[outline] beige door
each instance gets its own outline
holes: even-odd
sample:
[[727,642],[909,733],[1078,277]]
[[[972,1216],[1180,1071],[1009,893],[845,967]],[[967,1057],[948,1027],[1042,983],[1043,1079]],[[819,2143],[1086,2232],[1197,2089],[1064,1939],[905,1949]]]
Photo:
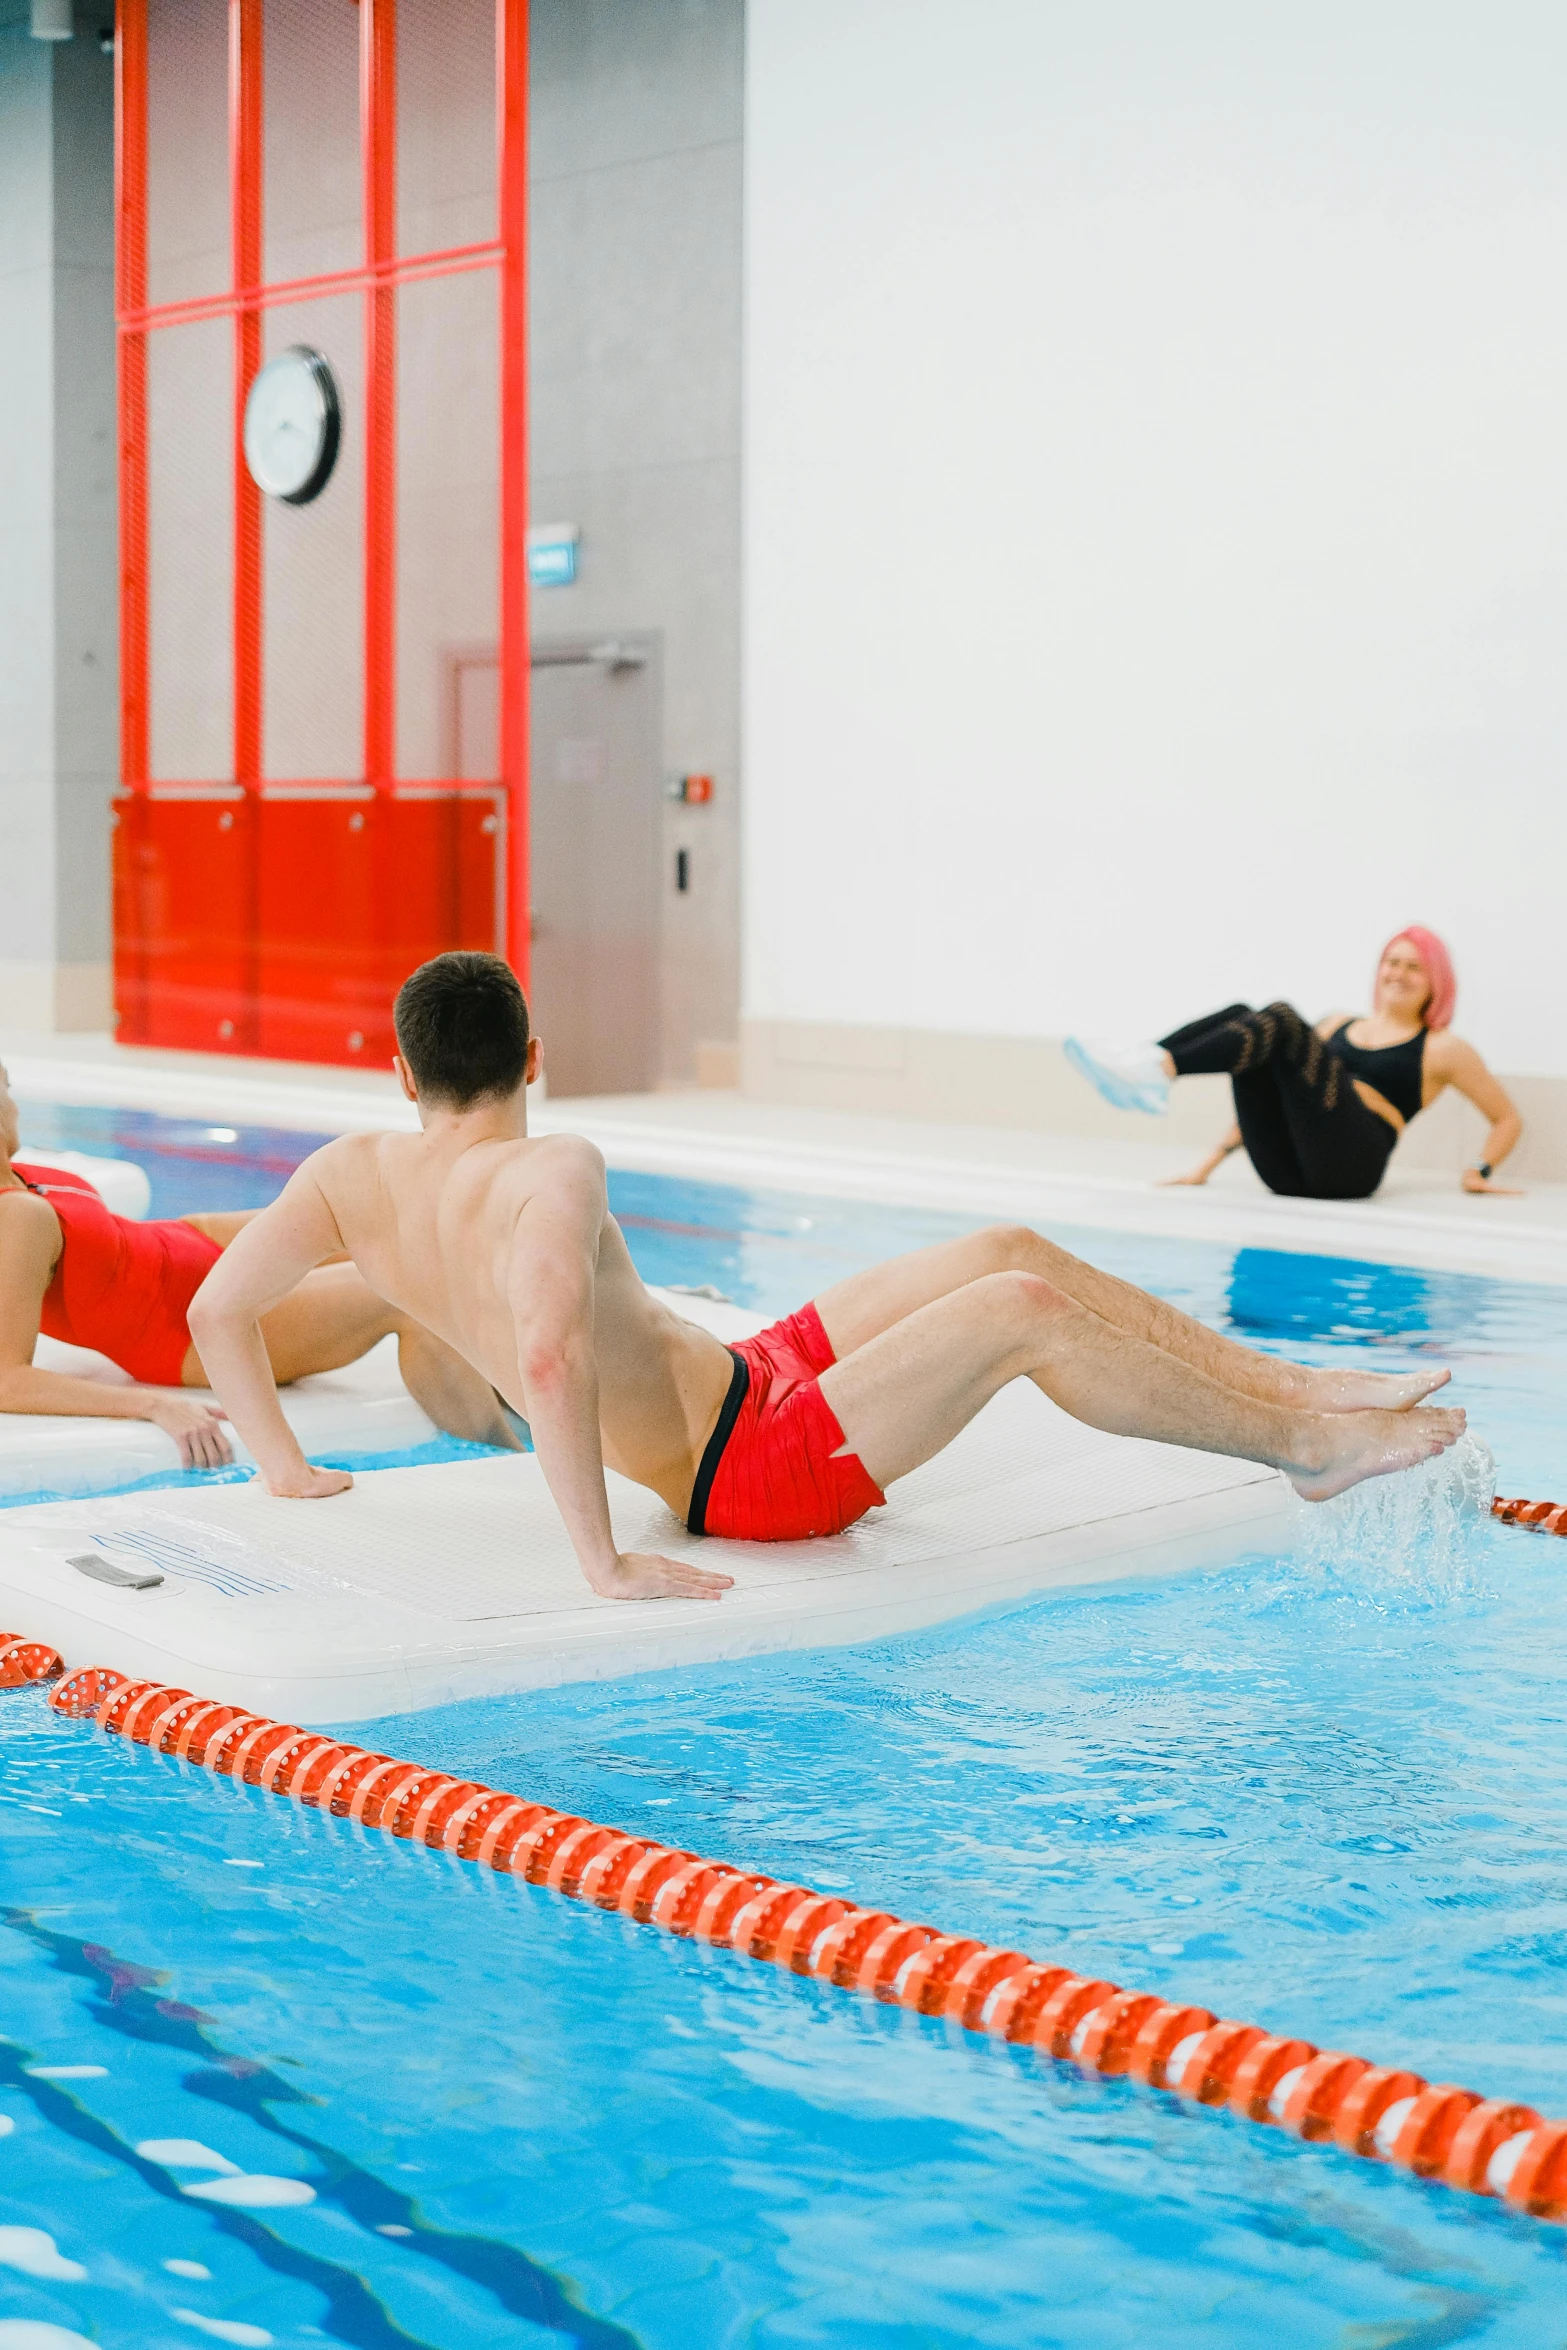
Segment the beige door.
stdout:
[[[550,1096],[644,1091],[656,1083],[659,1024],[660,791],[656,663],[632,640],[588,648],[541,648],[533,664],[530,799],[532,934],[530,995],[536,1031],[543,1041]],[[495,726],[496,671],[482,657],[461,662],[455,680],[458,775],[481,774]]]

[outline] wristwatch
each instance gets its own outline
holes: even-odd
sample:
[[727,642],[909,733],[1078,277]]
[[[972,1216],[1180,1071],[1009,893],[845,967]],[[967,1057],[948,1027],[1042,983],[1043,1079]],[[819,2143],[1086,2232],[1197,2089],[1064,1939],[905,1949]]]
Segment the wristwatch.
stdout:
[[1488,1162],[1475,1162],[1470,1170],[1476,1173],[1484,1180],[1490,1180],[1493,1174],[1493,1165]]

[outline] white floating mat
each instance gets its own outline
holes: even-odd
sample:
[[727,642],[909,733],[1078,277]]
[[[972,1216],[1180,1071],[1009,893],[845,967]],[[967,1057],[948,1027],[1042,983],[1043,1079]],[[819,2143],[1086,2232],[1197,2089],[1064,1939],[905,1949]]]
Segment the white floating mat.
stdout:
[[[0,1414],[0,1509],[40,1494],[82,1497],[108,1493],[180,1472],[179,1451],[172,1437],[148,1421],[74,1415]],[[401,1453],[426,1442],[438,1432],[402,1386],[394,1340],[388,1339],[353,1367],[299,1381],[283,1392],[283,1407],[307,1451],[335,1456]],[[26,1165],[67,1170],[91,1182],[114,1212],[139,1221],[150,1205],[150,1180],[138,1164],[69,1151],[24,1148],[16,1153]],[[32,1357],[36,1367],[109,1384],[131,1385],[129,1374],[102,1355],[40,1335]],[[237,1460],[249,1466],[249,1453],[234,1439]],[[204,1390],[168,1390],[199,1400]]]
[[[62,1415],[0,1414],[0,1511],[39,1494],[81,1497],[119,1492],[147,1480],[179,1473],[179,1453],[173,1438],[149,1421]],[[402,1452],[427,1441],[438,1433],[404,1387],[398,1369],[395,1339],[389,1338],[348,1369],[305,1378],[280,1391],[283,1408],[307,1452],[334,1457]],[[131,1384],[127,1374],[100,1355],[40,1336],[34,1355],[35,1366],[118,1385]],[[213,1400],[206,1389],[166,1390],[194,1401]],[[249,1464],[250,1457],[229,1431],[239,1461]]]
[[68,1667],[99,1663],[308,1725],[351,1722],[470,1697],[751,1654],[859,1641],[945,1620],[1056,1587],[1212,1565],[1285,1539],[1297,1504],[1278,1473],[1245,1463],[1099,1434],[1066,1417],[1023,1381],[1004,1391],[946,1453],[897,1485],[891,1502],[840,1537],[790,1545],[693,1539],[653,1495],[611,1475],[613,1521],[621,1548],[670,1552],[734,1574],[737,1586],[718,1603],[602,1600],[585,1588],[535,1457],[520,1455],[363,1474],[348,1494],[315,1504],[274,1500],[254,1484],[134,1495],[14,1511],[0,1518],[0,1627],[59,1649]]
[[[98,1497],[180,1474],[179,1452],[174,1439],[149,1421],[43,1414],[0,1414],[0,1511],[35,1499]],[[280,1391],[281,1404],[307,1455],[350,1460],[407,1452],[440,1434],[401,1383],[395,1338],[387,1338],[352,1367],[303,1378]],[[34,1347],[34,1366],[111,1384],[131,1385],[129,1374],[102,1355],[41,1336]],[[758,1328],[757,1317],[701,1293],[654,1291],[679,1311],[728,1339]],[[251,1456],[229,1428],[237,1462],[251,1467]],[[170,1389],[189,1400],[213,1400],[205,1389]]]

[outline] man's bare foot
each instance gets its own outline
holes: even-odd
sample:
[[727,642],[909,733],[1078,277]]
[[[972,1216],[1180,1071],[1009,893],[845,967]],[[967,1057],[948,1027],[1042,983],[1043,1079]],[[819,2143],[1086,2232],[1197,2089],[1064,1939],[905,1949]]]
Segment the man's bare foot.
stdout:
[[614,1567],[600,1576],[589,1576],[593,1589],[604,1597],[616,1599],[671,1598],[717,1600],[734,1584],[731,1576],[684,1563],[660,1554],[622,1554]]
[[1282,1464],[1297,1492],[1308,1501],[1324,1501],[1366,1479],[1410,1468],[1447,1450],[1465,1433],[1466,1415],[1461,1408],[1434,1408],[1399,1412],[1371,1411],[1316,1416],[1309,1465]]
[[1333,1366],[1315,1369],[1297,1365],[1302,1384],[1298,1394],[1298,1407],[1312,1412],[1333,1413],[1368,1411],[1405,1412],[1449,1382],[1452,1374],[1445,1366],[1398,1374],[1380,1374],[1359,1368]]

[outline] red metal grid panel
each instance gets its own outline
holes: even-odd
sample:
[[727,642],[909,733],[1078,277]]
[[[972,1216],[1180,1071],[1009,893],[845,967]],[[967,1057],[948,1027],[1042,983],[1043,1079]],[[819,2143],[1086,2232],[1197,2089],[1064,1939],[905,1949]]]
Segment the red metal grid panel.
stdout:
[[[524,312],[526,5],[508,0],[155,0],[149,51],[148,0],[121,0],[117,28],[122,565],[122,783],[115,837],[116,984],[125,1040],[351,1062],[389,1052],[391,995],[411,964],[446,946],[501,944],[527,867]],[[262,500],[243,460],[244,401],[259,366],[294,342],[324,351],[341,390],[343,436],[332,481],[305,507]],[[463,664],[477,658],[495,680],[494,717],[465,743],[458,713]]]
[[230,422],[232,338],[229,322],[215,318],[155,333],[145,339],[147,443],[146,480],[147,697],[149,773],[160,782],[226,781],[234,776],[233,475]]
[[[122,327],[117,347],[117,402],[119,541],[119,655],[121,710],[120,758],[122,784],[132,789],[144,784],[148,774],[146,428],[146,336]],[[116,31],[115,72],[115,300],[120,318],[140,312],[146,301],[147,120],[145,0],[122,0]]]
[[264,361],[301,342],[323,352],[342,392],[342,435],[337,463],[322,493],[303,506],[262,500],[261,610],[264,616],[261,779],[266,780],[360,780],[365,688],[363,586],[365,555],[362,299],[344,294],[270,309],[262,315]]
[[364,265],[372,274],[364,302],[364,470],[365,492],[363,776],[378,787],[391,782],[395,767],[396,668],[395,663],[395,548],[397,523],[396,378],[397,290],[380,273],[397,257],[395,209],[397,114],[396,53],[397,0],[359,0],[361,29],[361,144]]
[[228,287],[230,267],[229,134],[229,29],[227,0],[153,0],[138,0],[137,14],[146,24],[146,285],[138,300],[158,304],[218,293]]
[[[262,714],[261,495],[249,471],[243,448],[244,393],[261,363],[261,322],[255,309],[247,304],[233,312],[230,406],[233,491],[234,563],[232,614],[234,647],[233,776],[252,788],[260,775]],[[262,279],[263,187],[263,0],[229,0],[231,279],[234,292],[248,295]]]
[[491,241],[499,234],[496,117],[497,34],[495,0],[399,0],[397,34],[398,134],[396,164],[396,248],[405,255]]
[[500,299],[496,273],[489,271],[430,279],[403,287],[398,295],[396,588],[397,774],[410,780],[469,774],[487,782],[497,779],[499,746],[492,733],[488,765],[458,765],[462,752],[452,736],[451,703],[454,664],[498,656],[500,621],[499,434],[500,372]]
[[530,948],[529,773],[530,654],[526,535],[528,506],[527,285],[528,179],[527,172],[528,0],[497,0],[497,125],[501,246],[501,499],[500,772],[507,789],[508,833],[505,894],[507,955],[524,984],[528,985]]
[[265,221],[259,277],[269,285],[354,268],[362,256],[359,132],[360,76],[360,11],[347,0],[264,0],[263,135],[262,183],[265,190]]

